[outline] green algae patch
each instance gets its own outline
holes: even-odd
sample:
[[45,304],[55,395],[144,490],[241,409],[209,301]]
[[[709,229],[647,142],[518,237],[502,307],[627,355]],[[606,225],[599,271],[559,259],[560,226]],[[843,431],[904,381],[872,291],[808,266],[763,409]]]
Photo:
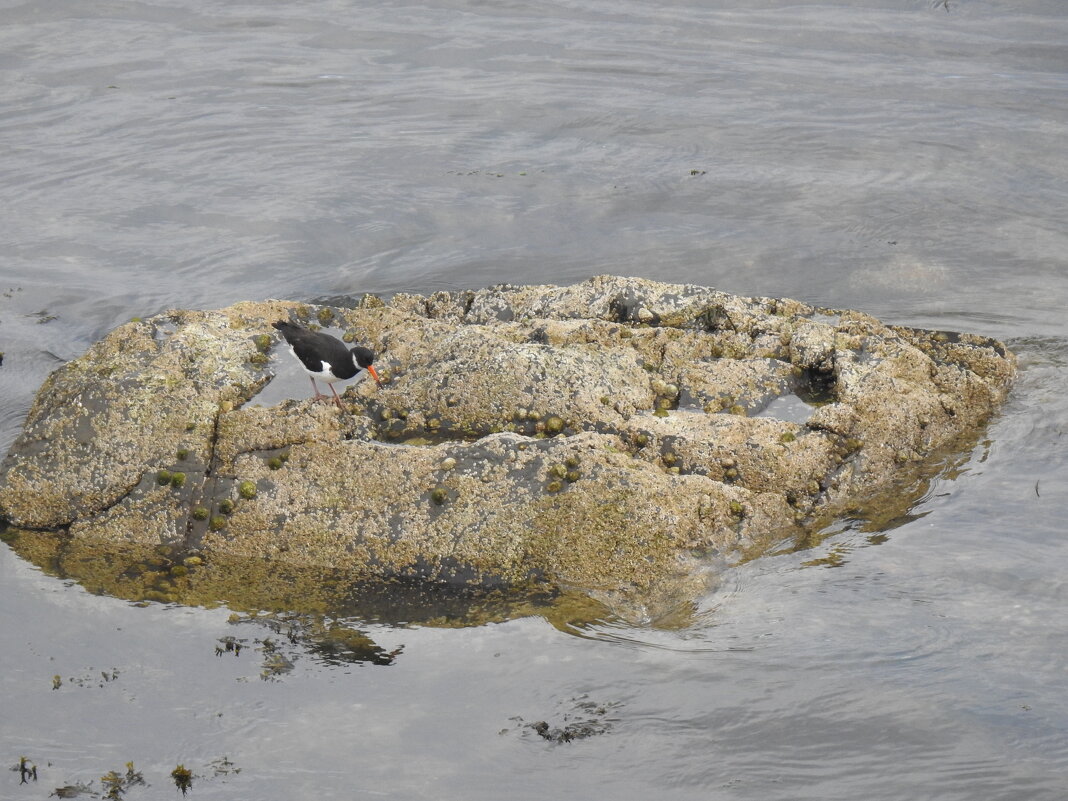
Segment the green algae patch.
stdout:
[[174,782],[176,788],[184,795],[192,789],[194,776],[192,771],[183,764],[178,764],[171,772],[170,776]]

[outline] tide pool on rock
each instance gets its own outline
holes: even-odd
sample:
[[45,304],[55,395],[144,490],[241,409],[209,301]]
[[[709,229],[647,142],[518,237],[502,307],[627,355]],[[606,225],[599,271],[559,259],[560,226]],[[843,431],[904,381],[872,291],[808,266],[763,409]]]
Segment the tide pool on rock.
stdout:
[[[246,302],[216,311],[174,311],[124,325],[48,377],[0,471],[0,511],[15,538],[20,530],[53,531],[84,541],[134,542],[193,552],[210,562],[213,554],[330,567],[360,579],[404,579],[497,590],[538,586],[577,589],[628,613],[667,607],[699,592],[713,560],[749,557],[790,537],[802,537],[861,501],[895,491],[936,456],[966,447],[1004,398],[1015,372],[1015,359],[1001,343],[981,336],[894,327],[856,311],[818,309],[793,300],[738,297],[704,287],[601,275],[572,287],[526,286],[352,300],[350,306],[320,307],[285,301]],[[363,382],[346,390],[343,410],[302,400],[260,407],[253,400],[271,379],[278,339],[271,322],[290,318],[311,326],[324,320],[375,351],[384,386]]]

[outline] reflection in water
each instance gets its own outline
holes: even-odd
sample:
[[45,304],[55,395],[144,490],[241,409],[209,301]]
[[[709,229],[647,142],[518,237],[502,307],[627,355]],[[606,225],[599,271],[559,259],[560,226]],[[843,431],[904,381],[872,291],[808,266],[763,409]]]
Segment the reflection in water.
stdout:
[[456,587],[407,579],[369,581],[332,568],[301,566],[185,550],[174,547],[86,540],[57,533],[9,528],[2,532],[3,539],[20,556],[56,578],[77,581],[91,593],[128,599],[140,604],[167,603],[207,607],[225,606],[234,611],[231,624],[266,628],[268,633],[222,639],[216,652],[238,655],[251,648],[264,658],[263,678],[277,678],[291,670],[298,652],[328,666],[348,663],[393,664],[401,650],[385,650],[359,629],[368,625],[466,627],[530,616],[540,616],[561,630],[572,631],[585,624],[613,617],[604,606],[581,592],[552,591],[543,587],[519,588],[510,592]]

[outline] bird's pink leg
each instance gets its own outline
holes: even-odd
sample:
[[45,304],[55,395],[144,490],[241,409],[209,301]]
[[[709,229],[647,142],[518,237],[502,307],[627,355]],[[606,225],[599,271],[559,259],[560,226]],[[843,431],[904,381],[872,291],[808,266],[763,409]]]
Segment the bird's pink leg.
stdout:
[[333,394],[335,402],[339,409],[343,409],[342,403],[332,383],[327,383]]
[[314,393],[314,400],[320,400],[329,401],[329,397],[320,393],[316,383],[314,377],[308,376],[312,384]]

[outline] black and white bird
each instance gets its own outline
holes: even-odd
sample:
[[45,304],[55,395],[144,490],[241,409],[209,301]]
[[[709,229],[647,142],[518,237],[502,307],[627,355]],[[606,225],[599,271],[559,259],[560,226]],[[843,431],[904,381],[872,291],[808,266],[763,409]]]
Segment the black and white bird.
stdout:
[[363,346],[347,347],[344,342],[326,333],[310,330],[285,321],[272,323],[289,345],[290,351],[301,364],[311,379],[316,400],[329,401],[330,397],[320,393],[316,382],[317,378],[327,383],[339,408],[342,408],[340,399],[333,387],[335,382],[353,378],[362,370],[366,370],[379,386],[381,381],[373,365],[375,355],[373,351]]

